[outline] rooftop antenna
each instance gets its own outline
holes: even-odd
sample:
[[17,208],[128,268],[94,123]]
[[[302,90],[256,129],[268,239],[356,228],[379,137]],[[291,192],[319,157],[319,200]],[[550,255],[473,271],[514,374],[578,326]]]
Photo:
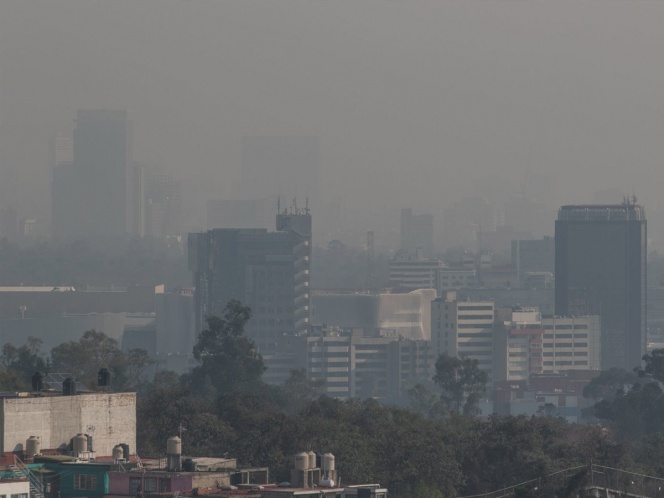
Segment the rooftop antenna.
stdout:
[[305,214],[309,214],[310,213],[309,204],[309,198],[308,195],[305,199]]

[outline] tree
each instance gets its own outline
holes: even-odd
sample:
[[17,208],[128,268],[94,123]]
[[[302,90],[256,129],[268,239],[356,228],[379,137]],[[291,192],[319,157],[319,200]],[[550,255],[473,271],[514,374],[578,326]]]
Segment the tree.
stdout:
[[196,389],[210,382],[218,394],[231,391],[239,386],[258,382],[266,369],[261,355],[257,352],[253,341],[244,336],[244,327],[251,315],[251,310],[236,300],[231,300],[225,307],[223,318],[212,316],[206,318],[207,329],[201,332],[193,351],[194,357],[200,363],[192,371],[190,378],[191,388]]
[[144,380],[145,369],[152,361],[144,350],[140,349],[130,350],[126,355],[119,349],[118,341],[99,331],[91,330],[84,333],[83,337],[78,341],[72,341],[58,345],[51,350],[51,354],[54,371],[67,372],[90,387],[96,385],[97,373],[101,367],[108,368],[112,374],[112,385],[119,390],[135,390]]
[[478,361],[465,356],[453,357],[443,354],[438,359],[436,363],[436,373],[433,380],[442,390],[441,399],[446,406],[456,412],[471,415],[477,414],[479,401],[486,390],[488,375],[479,369]]
[[600,375],[591,380],[589,384],[583,388],[583,397],[593,399],[598,401],[606,399],[613,399],[619,393],[624,393],[626,388],[631,387],[638,379],[637,374],[615,367],[605,371],[601,372]]
[[42,340],[34,337],[28,337],[27,344],[17,347],[10,343],[4,345],[0,354],[0,363],[9,371],[13,372],[13,374],[7,374],[4,379],[9,379],[10,384],[17,380],[21,383],[27,386],[31,386],[31,377],[36,372],[45,370],[46,364],[40,352]]
[[661,383],[664,383],[664,349],[655,349],[649,354],[643,355],[643,360],[645,364],[645,368],[636,368],[635,371],[640,378],[649,377]]

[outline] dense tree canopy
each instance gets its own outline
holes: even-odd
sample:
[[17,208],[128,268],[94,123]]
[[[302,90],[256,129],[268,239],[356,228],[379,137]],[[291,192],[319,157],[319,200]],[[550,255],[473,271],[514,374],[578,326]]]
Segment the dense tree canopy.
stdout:
[[251,309],[232,299],[226,306],[223,318],[212,316],[206,318],[207,329],[201,332],[193,351],[194,357],[199,363],[192,371],[190,378],[190,387],[198,392],[209,391],[211,387],[215,392],[219,394],[231,391],[239,386],[258,382],[265,370],[261,355],[257,351],[253,341],[244,336],[244,326],[251,316]]
[[436,363],[436,373],[433,380],[441,389],[441,400],[447,408],[453,410],[457,413],[463,413],[467,415],[477,414],[479,401],[486,392],[486,386],[488,379],[487,373],[480,370],[478,361],[465,356],[453,357],[443,354],[438,359]]

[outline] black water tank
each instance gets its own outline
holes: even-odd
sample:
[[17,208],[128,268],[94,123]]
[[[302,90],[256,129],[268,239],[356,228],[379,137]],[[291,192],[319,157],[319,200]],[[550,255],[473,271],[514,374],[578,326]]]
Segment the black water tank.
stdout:
[[63,388],[63,395],[74,395],[77,393],[76,380],[70,377],[71,378],[66,378],[63,382],[62,386]]
[[99,370],[98,375],[98,386],[101,387],[106,387],[110,386],[111,378],[111,374],[109,370],[105,368],[103,368]]
[[193,460],[189,458],[188,459],[184,459],[182,463],[182,470],[185,472],[195,472],[196,468],[196,466]]
[[125,443],[121,443],[120,446],[122,447],[123,451],[123,458],[127,461],[129,461],[130,455],[129,449],[129,445]]
[[32,377],[32,391],[37,392],[41,391],[43,388],[43,376],[41,372],[36,372]]

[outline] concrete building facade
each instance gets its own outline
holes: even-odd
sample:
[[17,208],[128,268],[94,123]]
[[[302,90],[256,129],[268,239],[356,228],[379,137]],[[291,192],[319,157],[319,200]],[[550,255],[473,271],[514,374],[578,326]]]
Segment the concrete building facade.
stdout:
[[114,446],[122,443],[127,444],[135,453],[136,443],[136,393],[94,393],[65,396],[59,394],[39,396],[25,394],[0,397],[0,446],[2,452],[24,450],[28,438],[35,436],[41,438],[41,449],[66,449],[73,437],[80,433],[92,436],[94,451],[97,455],[111,455]]
[[490,384],[493,378],[494,352],[494,303],[490,301],[466,301],[458,300],[455,292],[451,291],[433,301],[431,314],[432,326],[432,348],[436,357],[442,354],[446,354],[450,356],[466,356],[478,361],[480,369],[488,374]]

